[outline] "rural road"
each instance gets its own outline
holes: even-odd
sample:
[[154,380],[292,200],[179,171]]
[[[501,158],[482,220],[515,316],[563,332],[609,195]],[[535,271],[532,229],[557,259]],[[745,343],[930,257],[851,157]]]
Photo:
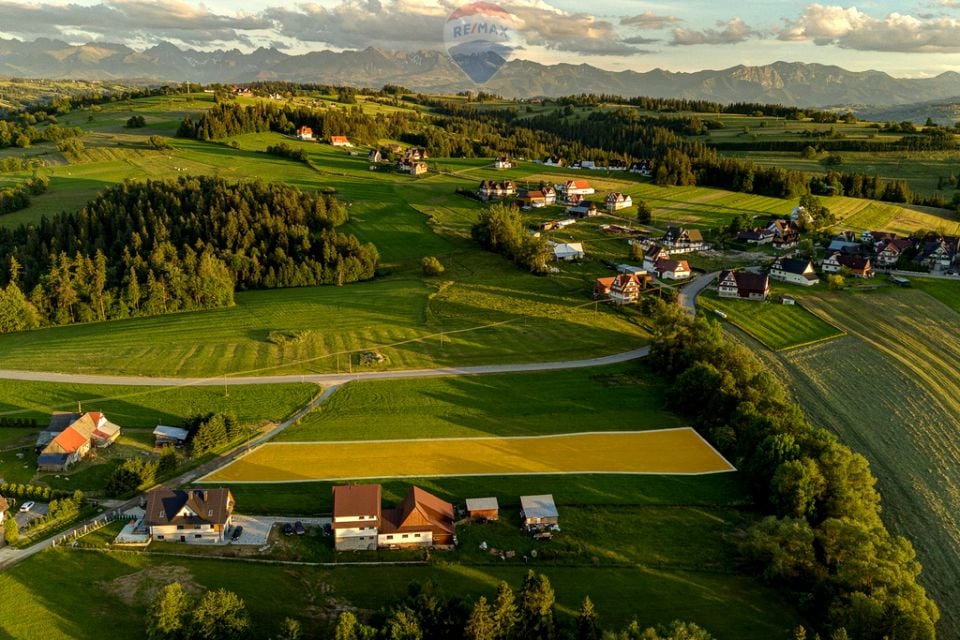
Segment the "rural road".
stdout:
[[689,283],[680,291],[678,300],[680,305],[687,309],[691,315],[696,316],[696,298],[700,293],[714,282],[720,272],[711,272],[698,277]]
[[372,380],[464,376],[559,370],[610,365],[625,362],[644,357],[649,354],[649,346],[629,351],[590,359],[565,361],[425,369],[407,369],[351,373],[260,376],[225,376],[197,378],[92,375],[18,370],[0,370],[0,379],[83,384],[142,386],[205,386],[285,384],[307,382],[328,386],[338,385],[357,380]]

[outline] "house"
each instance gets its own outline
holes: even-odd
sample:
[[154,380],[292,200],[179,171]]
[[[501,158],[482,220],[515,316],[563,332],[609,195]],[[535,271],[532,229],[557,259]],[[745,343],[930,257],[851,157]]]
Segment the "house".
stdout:
[[337,147],[353,147],[346,136],[330,136],[330,145]]
[[618,211],[633,206],[632,200],[631,196],[623,194],[619,192],[611,192],[606,199],[606,206],[608,211]]
[[300,140],[313,140],[313,131],[311,127],[306,126],[302,126],[296,130],[296,138]]
[[93,447],[101,448],[109,446],[120,437],[121,428],[109,421],[101,412],[71,413],[56,412],[52,417],[49,427],[38,436],[37,445],[40,450],[38,465],[39,471],[64,471],[90,453]]
[[956,239],[947,237],[929,237],[925,239],[915,260],[917,262],[926,265],[929,269],[934,270],[942,269],[950,267],[954,260],[957,254],[958,248]]
[[399,154],[403,153],[403,147],[398,144],[389,144],[386,148],[390,153]]
[[546,205],[552,205],[556,203],[557,195],[555,188],[549,185],[543,185],[540,190],[544,196]]
[[378,538],[378,547],[385,548],[452,546],[456,544],[453,505],[414,485],[396,508],[383,510]]
[[565,166],[564,161],[558,157],[551,156],[544,159],[543,164],[546,166],[550,166],[561,167]]
[[486,498],[474,498],[466,500],[466,508],[468,516],[471,520],[490,521],[495,521],[499,519],[499,508],[497,499],[494,497]]
[[558,511],[552,495],[546,494],[547,495],[521,496],[521,517],[523,526],[529,529],[538,529],[558,524]]
[[426,149],[420,148],[414,148],[412,147],[407,149],[404,153],[404,160],[411,161],[418,161],[427,159],[429,157]]
[[599,216],[599,212],[595,203],[591,201],[581,200],[578,204],[567,207],[565,211],[569,214],[575,215],[581,218]]
[[784,250],[794,248],[799,245],[800,237],[799,232],[791,231],[779,236],[775,236],[772,241],[772,245],[775,249]]
[[174,490],[159,488],[147,494],[143,525],[147,530],[152,540],[158,541],[213,544],[223,542],[225,533],[231,524],[232,516],[235,503],[231,491],[225,488],[208,489]]
[[516,192],[516,186],[514,182],[510,181],[503,181],[485,180],[481,182],[477,192],[479,198],[484,201],[493,200],[497,200],[513,196]]
[[368,161],[372,163],[378,163],[382,161],[382,155],[379,149],[372,149],[368,155]]
[[538,208],[542,208],[546,206],[546,196],[540,191],[527,191],[518,195],[518,201],[522,207]]
[[644,177],[651,177],[652,173],[652,167],[649,160],[642,160],[638,162],[632,163],[629,168],[629,172],[638,174]]
[[743,271],[725,270],[720,273],[718,280],[718,293],[720,297],[763,301],[768,299],[770,289],[768,276],[764,274],[756,274]]
[[571,261],[583,259],[585,256],[582,243],[567,243],[553,244],[553,259],[560,261]]
[[381,520],[381,484],[366,484],[364,485],[339,485],[333,487],[333,507],[332,526],[334,534],[334,546],[337,551],[350,550],[376,550],[378,542],[378,532]]
[[9,508],[9,504],[7,500],[2,496],[0,496],[0,525],[3,524],[7,516],[7,512]]
[[167,446],[172,446],[179,447],[185,444],[189,436],[189,432],[185,429],[170,426],[158,425],[153,432],[155,439],[155,447],[159,448]]
[[913,248],[914,244],[913,240],[906,238],[890,239],[877,254],[876,259],[877,266],[881,268],[889,268],[896,267],[904,251]]
[[736,237],[736,240],[749,244],[758,245],[770,244],[774,239],[774,233],[768,229],[756,229],[752,230],[739,232]]
[[821,261],[821,268],[824,273],[837,273],[846,267],[854,277],[867,278],[872,277],[873,273],[871,267],[869,258],[857,255],[845,254],[836,250]]
[[494,164],[496,169],[509,169],[513,168],[513,164],[508,156],[499,156],[496,160]]
[[696,229],[685,229],[681,227],[674,226],[670,226],[661,240],[662,244],[666,247],[673,249],[680,249],[688,251],[696,251],[706,248],[701,232]]
[[647,271],[654,271],[656,268],[656,264],[661,260],[666,259],[670,256],[665,250],[658,245],[653,245],[646,250],[643,259],[643,268]]
[[577,195],[581,196],[594,194],[595,192],[594,188],[590,186],[589,182],[585,180],[567,180],[561,188],[568,201],[571,195]]
[[454,512],[452,505],[415,486],[411,488],[405,497],[395,509],[381,509],[381,486],[377,484],[364,485],[342,485],[333,487],[333,523],[335,549],[339,551],[418,546],[445,546],[455,544]]
[[594,161],[588,160],[582,160],[578,163],[581,169],[590,170],[594,170],[599,168]]
[[819,283],[819,279],[810,260],[804,259],[794,258],[778,257],[771,266],[769,273],[770,277],[776,280],[797,284],[804,286],[811,286]]
[[611,160],[606,168],[609,171],[627,171],[627,165],[623,161],[619,160]]
[[652,276],[643,271],[639,273],[622,273],[614,277],[598,278],[594,284],[593,295],[596,300],[602,297],[609,299],[614,304],[619,306],[637,303],[641,292],[652,280]]
[[692,274],[688,262],[685,260],[661,259],[655,263],[654,269],[658,274],[661,279],[677,280],[688,279]]
[[426,173],[429,170],[425,162],[401,160],[397,163],[396,167],[397,171],[409,173],[415,176]]
[[853,254],[860,253],[863,247],[859,242],[854,242],[843,239],[836,238],[831,240],[827,248],[827,253],[837,252],[841,252],[849,254]]

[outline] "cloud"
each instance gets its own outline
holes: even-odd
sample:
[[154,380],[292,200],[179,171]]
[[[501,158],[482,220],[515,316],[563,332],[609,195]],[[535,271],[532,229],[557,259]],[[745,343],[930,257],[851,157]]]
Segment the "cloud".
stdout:
[[681,22],[679,18],[670,15],[662,16],[657,15],[650,11],[647,11],[641,14],[632,16],[621,17],[620,24],[624,26],[630,26],[642,30],[656,30],[663,29],[670,25]]
[[740,43],[750,38],[761,34],[748,25],[741,18],[737,17],[725,22],[717,21],[717,29],[710,29],[696,30],[679,28],[673,29],[673,39],[670,44],[674,46],[701,45],[719,45]]
[[915,53],[951,53],[960,52],[960,19],[945,17],[930,17],[920,18],[896,13],[892,13],[883,18],[875,18],[856,9],[815,4],[808,6],[799,19],[787,23],[777,36],[782,41],[812,41],[819,46],[834,45],[844,49],[864,51]]

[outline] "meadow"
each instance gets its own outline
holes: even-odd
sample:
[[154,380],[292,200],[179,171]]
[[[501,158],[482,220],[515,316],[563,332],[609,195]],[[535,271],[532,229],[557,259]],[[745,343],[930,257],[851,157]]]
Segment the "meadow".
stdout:
[[[910,538],[925,569],[920,579],[940,605],[942,617],[939,627],[941,637],[955,637],[960,631],[960,618],[950,603],[960,601],[960,475],[955,462],[960,453],[960,439],[956,427],[960,412],[960,384],[955,373],[960,365],[960,340],[956,337],[960,319],[955,302],[960,298],[960,283],[912,278],[913,289],[886,288],[871,292],[819,293],[803,300],[805,304],[839,324],[849,335],[839,339],[776,354],[757,352],[785,380],[812,422],[828,427],[856,451],[866,456],[878,478],[884,501],[884,519],[894,532]],[[936,298],[951,302],[951,307]]]
[[707,309],[724,313],[726,320],[751,336],[773,351],[782,351],[842,336],[844,332],[807,310],[801,304],[789,305],[780,304],[773,300],[766,302],[759,302],[720,298],[714,291],[700,295],[697,302]]

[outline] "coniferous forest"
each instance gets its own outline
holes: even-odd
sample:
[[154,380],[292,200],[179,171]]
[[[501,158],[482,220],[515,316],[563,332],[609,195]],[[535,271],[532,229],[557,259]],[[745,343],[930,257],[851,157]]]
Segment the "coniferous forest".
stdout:
[[38,224],[0,230],[0,333],[44,326],[149,315],[233,305],[234,289],[268,288],[347,283],[372,278],[378,261],[377,249],[335,229],[349,219],[345,206],[332,196],[306,193],[286,185],[255,182],[231,183],[212,177],[181,177],[175,181],[128,182],[105,191],[80,211],[42,218]]

